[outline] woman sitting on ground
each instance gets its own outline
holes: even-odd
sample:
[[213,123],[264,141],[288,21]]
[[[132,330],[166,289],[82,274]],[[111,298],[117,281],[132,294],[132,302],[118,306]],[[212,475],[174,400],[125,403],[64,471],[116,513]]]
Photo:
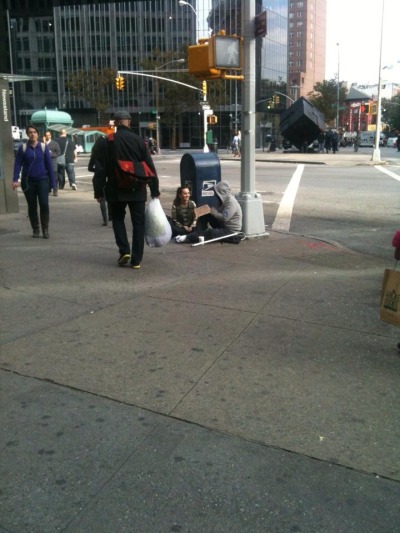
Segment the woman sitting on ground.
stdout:
[[168,217],[172,231],[172,237],[179,235],[187,235],[191,233],[196,226],[196,212],[195,214],[196,204],[190,200],[190,190],[186,187],[178,187],[176,194],[176,198],[174,199],[171,211],[171,217]]

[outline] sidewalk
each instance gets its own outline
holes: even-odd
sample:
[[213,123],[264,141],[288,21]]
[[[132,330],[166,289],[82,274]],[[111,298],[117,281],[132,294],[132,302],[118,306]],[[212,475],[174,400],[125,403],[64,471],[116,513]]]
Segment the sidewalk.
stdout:
[[[274,152],[267,152],[257,148],[255,158],[257,162],[295,163],[299,164],[303,163],[341,167],[369,165],[382,165],[393,164],[400,165],[400,153],[393,149],[381,149],[381,162],[372,162],[372,148],[360,148],[359,152],[355,152],[350,146],[347,148],[341,148],[336,154],[308,153],[306,154],[295,151],[285,152],[279,149]],[[218,152],[219,159],[230,159],[240,161],[240,159],[233,157],[233,154],[228,154],[223,149]]]
[[[2,326],[0,364],[1,395],[0,532],[214,532],[394,532],[400,530],[399,392],[400,358],[395,348],[400,332],[377,319],[382,273],[387,264],[311,238],[271,233],[269,238],[245,241],[239,245],[217,244],[200,247],[170,243],[166,248],[146,249],[141,271],[116,267],[117,254],[111,227],[102,228],[91,194],[80,190],[51,199],[50,240],[31,239],[24,200],[20,196],[20,213],[0,216]],[[163,197],[166,207],[173,197]]]

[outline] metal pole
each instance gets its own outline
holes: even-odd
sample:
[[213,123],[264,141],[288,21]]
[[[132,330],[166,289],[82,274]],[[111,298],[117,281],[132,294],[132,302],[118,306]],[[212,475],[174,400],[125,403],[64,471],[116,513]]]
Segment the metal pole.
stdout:
[[244,101],[242,107],[242,134],[241,167],[241,190],[237,197],[243,211],[243,231],[248,236],[266,235],[262,200],[261,195],[255,192],[255,72],[256,68],[255,59],[255,39],[254,30],[255,8],[255,0],[247,0],[242,3],[242,30],[244,38],[244,68],[243,95]]
[[376,130],[375,135],[375,144],[373,152],[371,161],[375,162],[379,162],[381,161],[379,144],[380,140],[381,118],[381,99],[382,101],[381,92],[381,82],[382,60],[382,52],[383,36],[384,16],[384,12],[385,0],[383,0],[382,3],[381,26],[380,45],[379,66],[378,85],[377,108]]
[[209,153],[209,148],[207,144],[207,127],[208,129],[207,122],[207,111],[205,107],[205,105],[207,101],[207,94],[203,92],[203,104],[204,102],[203,109],[203,153]]
[[337,43],[338,59],[337,81],[337,93],[336,112],[336,128],[338,131],[339,127],[339,116],[340,96],[340,82],[339,69],[340,65],[339,58],[339,43]]

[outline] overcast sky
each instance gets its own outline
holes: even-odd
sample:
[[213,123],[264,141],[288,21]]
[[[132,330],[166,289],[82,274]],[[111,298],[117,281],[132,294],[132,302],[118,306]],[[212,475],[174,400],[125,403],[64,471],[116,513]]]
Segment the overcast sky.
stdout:
[[382,12],[382,6],[384,1],[382,57],[382,67],[390,64],[395,65],[392,70],[385,69],[382,73],[382,80],[400,82],[400,64],[395,63],[400,60],[400,0],[327,0],[327,4],[326,79],[331,79],[335,77],[339,67],[340,80],[362,84],[377,84],[379,72],[379,58]]

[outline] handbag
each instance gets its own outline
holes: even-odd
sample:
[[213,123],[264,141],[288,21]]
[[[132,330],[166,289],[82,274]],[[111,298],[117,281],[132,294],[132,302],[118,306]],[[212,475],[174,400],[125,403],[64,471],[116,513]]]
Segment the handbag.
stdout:
[[57,165],[64,166],[65,166],[66,162],[65,157],[66,151],[68,144],[68,140],[67,140],[63,154],[59,155],[57,158]]
[[380,308],[380,319],[395,326],[400,326],[400,272],[392,269],[385,269],[382,285]]
[[145,161],[138,162],[117,160],[117,165],[115,174],[118,187],[121,189],[133,190],[132,189],[145,187],[155,175]]

